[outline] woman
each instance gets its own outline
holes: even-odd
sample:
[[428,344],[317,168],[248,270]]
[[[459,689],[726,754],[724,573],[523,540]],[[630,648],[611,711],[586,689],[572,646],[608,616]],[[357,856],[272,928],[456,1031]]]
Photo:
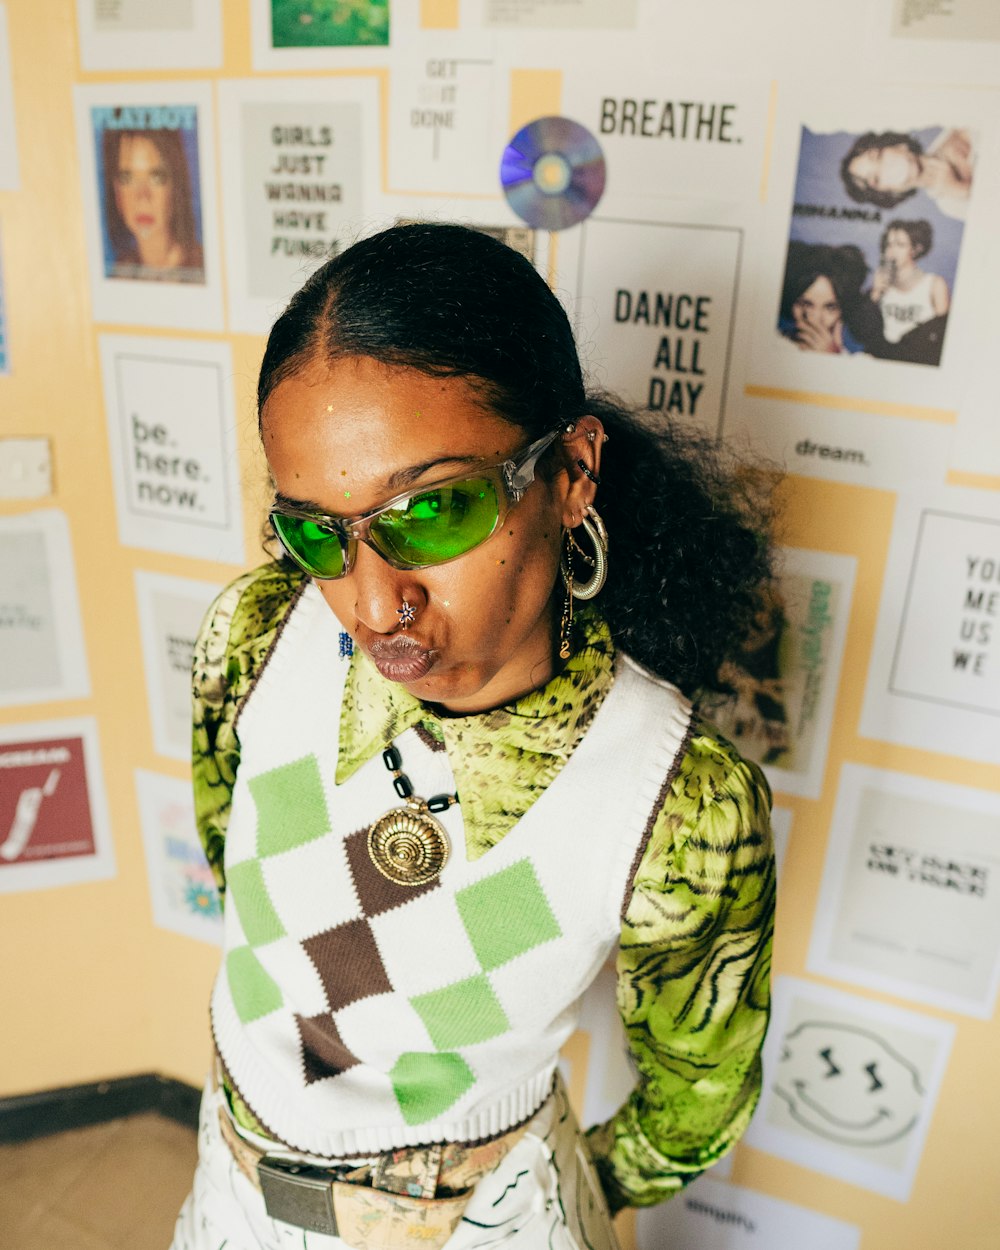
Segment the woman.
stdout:
[[850,354],[872,350],[874,340],[880,337],[876,316],[860,292],[868,271],[862,252],[852,245],[833,246],[792,241],[789,245],[779,317],[778,331],[802,350],[830,354]]
[[936,203],[942,213],[963,221],[967,214],[976,156],[973,134],[967,129],[942,129],[926,150],[915,136],[896,132],[868,132],[858,138],[844,157],[841,166],[841,177],[848,196],[857,203],[869,203],[883,209],[891,209],[923,189]]
[[161,128],[145,130],[106,129],[103,134],[104,202],[105,223],[113,255],[107,276],[135,279],[204,282],[204,261],[195,221],[191,180],[179,130]]
[[[916,262],[932,250],[933,234],[930,223],[922,219],[908,221],[897,219],[889,223],[881,238],[881,263],[874,276],[870,296],[880,311],[883,322],[883,334],[891,350],[919,327],[946,316],[950,305],[950,297],[946,281],[942,276],[922,269]],[[940,347],[931,363],[939,363]],[[944,337],[942,328],[939,341]]]
[[[174,1248],[310,1247],[613,1247],[609,1209],[664,1199],[724,1154],[747,1126],[759,1089],[774,891],[766,782],[700,720],[666,675],[691,692],[712,686],[720,663],[751,628],[770,556],[745,498],[707,445],[666,428],[654,434],[609,399],[586,395],[566,313],[530,264],[503,244],[463,227],[411,224],[365,239],[316,271],[271,330],[258,385],[261,434],[276,493],[271,519],[287,558],[243,577],[219,597],[203,627],[195,659],[195,793],[199,828],[225,897],[226,953],[211,1005],[219,1075],[204,1097],[196,1187],[179,1219]],[[581,995],[616,947],[621,1011],[641,1079],[616,1117],[582,1140],[554,1071],[559,1049],[574,1029]]]

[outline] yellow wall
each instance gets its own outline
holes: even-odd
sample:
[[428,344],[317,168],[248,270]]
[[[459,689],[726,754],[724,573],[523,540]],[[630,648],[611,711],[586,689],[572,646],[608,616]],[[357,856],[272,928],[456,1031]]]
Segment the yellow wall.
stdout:
[[[0,380],[0,432],[51,438],[56,472],[53,499],[1,505],[6,513],[58,506],[70,519],[93,696],[72,702],[18,707],[1,715],[6,725],[92,714],[98,723],[118,874],[104,882],[3,896],[0,918],[5,1033],[0,1062],[0,1094],[11,1094],[150,1070],[199,1083],[208,1061],[207,999],[219,954],[214,948],[153,926],[133,777],[136,767],[185,778],[186,766],[155,754],[151,737],[133,579],[139,569],[223,583],[238,569],[124,546],[118,540],[96,333],[136,329],[92,322],[72,94],[73,83],[247,76],[251,74],[249,8],[240,0],[225,2],[225,60],[221,71],[86,74],[80,71],[73,0],[7,0],[22,189],[0,193],[0,226],[13,374]],[[1000,1147],[996,1024],[923,1008],[926,1014],[954,1021],[958,1031],[912,1198],[905,1205],[740,1145],[732,1179],[774,1196],[860,1224],[865,1250],[954,1246],[967,1250],[998,1245],[1000,1189],[995,1176]],[[781,888],[775,970],[803,975],[840,763],[851,761],[1000,791],[1000,768],[860,738],[857,729],[895,502],[890,492],[791,477],[784,486],[786,543],[857,556],[857,579],[825,782],[819,800],[778,796],[796,815]],[[231,343],[248,560],[256,562],[264,474],[256,439],[253,388],[263,341],[256,336],[187,334]],[[518,125],[533,114],[534,92],[551,99],[559,78],[528,75],[516,84],[512,120]],[[425,12],[443,27],[457,22],[458,4],[437,0]],[[585,1062],[586,1038],[577,1038],[570,1051]]]

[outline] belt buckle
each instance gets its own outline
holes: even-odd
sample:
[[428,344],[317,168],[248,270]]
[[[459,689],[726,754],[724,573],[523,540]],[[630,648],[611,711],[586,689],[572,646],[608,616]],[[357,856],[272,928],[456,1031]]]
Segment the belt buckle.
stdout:
[[333,1199],[333,1177],[329,1171],[274,1156],[263,1156],[256,1165],[266,1209],[269,1216],[309,1231],[337,1236],[337,1227]]

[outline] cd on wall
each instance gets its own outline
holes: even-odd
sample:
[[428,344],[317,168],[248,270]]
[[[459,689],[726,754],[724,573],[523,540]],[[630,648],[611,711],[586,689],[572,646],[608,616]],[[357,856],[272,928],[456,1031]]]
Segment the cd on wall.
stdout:
[[500,169],[500,179],[507,200],[514,212],[533,228],[560,231],[584,220],[597,205],[605,188],[605,161],[597,140],[583,125],[566,118],[553,116],[536,119],[517,132],[503,152]]

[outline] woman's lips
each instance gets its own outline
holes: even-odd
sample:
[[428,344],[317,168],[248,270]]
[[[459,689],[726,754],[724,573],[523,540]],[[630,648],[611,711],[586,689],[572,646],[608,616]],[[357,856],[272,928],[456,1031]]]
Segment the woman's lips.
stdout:
[[384,678],[401,683],[409,683],[419,680],[428,673],[436,661],[437,653],[422,646],[414,640],[402,637],[375,641],[366,648],[372,662]]

